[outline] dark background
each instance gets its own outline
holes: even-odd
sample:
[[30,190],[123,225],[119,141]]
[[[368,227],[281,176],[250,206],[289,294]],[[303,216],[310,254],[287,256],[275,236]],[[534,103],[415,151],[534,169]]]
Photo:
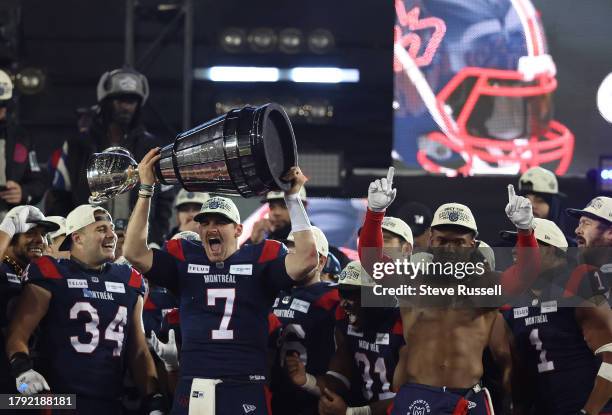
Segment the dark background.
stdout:
[[[259,65],[285,67],[326,65],[361,69],[360,84],[321,85],[280,83],[235,84],[194,81],[191,119],[193,126],[216,116],[215,103],[229,97],[248,102],[321,99],[334,105],[334,117],[327,125],[294,121],[300,152],[343,152],[347,177],[343,185],[333,189],[310,188],[309,194],[323,196],[364,196],[372,174],[382,174],[389,163],[392,138],[392,31],[394,19],[393,2],[376,0],[290,2],[278,0],[264,0],[256,2],[195,0],[194,68],[221,65]],[[38,141],[41,162],[69,136],[75,134],[76,122],[75,108],[96,104],[95,87],[102,72],[121,66],[124,58],[125,4],[123,0],[88,1],[56,0],[51,2],[28,0],[3,0],[0,10],[12,4],[21,5],[18,33],[17,60],[11,67],[15,70],[29,66],[42,68],[47,78],[46,88],[37,95],[17,97],[20,120]],[[559,86],[555,98],[556,118],[568,126],[576,136],[576,154],[568,175],[575,179],[561,180],[561,189],[570,196],[568,204],[582,207],[595,193],[594,185],[583,180],[588,169],[597,168],[599,154],[612,153],[612,127],[601,118],[596,107],[596,92],[602,80],[612,69],[612,24],[612,0],[532,0],[542,15],[552,55],[557,63]],[[506,177],[457,178],[453,180],[428,176],[407,176],[398,178],[399,195],[397,205],[406,200],[424,201],[434,208],[442,202],[453,201],[468,203],[477,211],[483,238],[492,241],[503,218],[503,206],[506,202],[506,184],[517,179]],[[136,65],[150,80],[151,94],[145,113],[148,128],[168,142],[181,130],[182,110],[182,90],[183,28],[180,22],[153,58]],[[298,28],[306,33],[315,28],[328,28],[335,36],[335,49],[328,54],[315,55],[306,51],[291,55],[278,52],[263,54],[251,52],[228,54],[219,47],[219,35],[226,27],[241,27],[248,31],[263,26],[278,30],[288,27]],[[159,0],[142,0],[136,12],[136,63],[174,15],[153,13]],[[353,176],[352,167],[369,167]]]

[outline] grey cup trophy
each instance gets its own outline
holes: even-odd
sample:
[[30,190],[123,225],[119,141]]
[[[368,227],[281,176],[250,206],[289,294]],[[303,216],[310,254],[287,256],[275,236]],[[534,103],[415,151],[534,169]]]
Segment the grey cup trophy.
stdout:
[[[291,167],[297,165],[297,150],[294,133],[288,117],[281,105],[270,103],[259,107],[245,107],[231,110],[226,114],[202,124],[177,136],[173,143],[162,148],[160,161],[155,166],[156,176],[160,183],[168,185],[179,185],[188,191],[209,192],[233,196],[251,197],[261,195],[271,190],[288,190],[291,184],[280,179]],[[87,178],[91,194],[90,203],[101,203],[135,187],[138,181],[137,162],[127,150],[120,147],[112,147],[100,153],[93,154],[88,163]]]

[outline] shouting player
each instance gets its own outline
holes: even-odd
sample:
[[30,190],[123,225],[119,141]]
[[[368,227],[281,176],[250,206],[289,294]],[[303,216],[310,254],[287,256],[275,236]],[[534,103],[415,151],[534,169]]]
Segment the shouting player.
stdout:
[[173,414],[202,413],[224,415],[247,414],[256,415],[268,413],[265,388],[267,364],[268,311],[280,290],[289,290],[294,283],[307,277],[318,264],[318,257],[310,223],[298,195],[306,179],[298,167],[292,167],[284,179],[293,184],[286,193],[285,202],[289,211],[295,242],[295,251],[288,254],[285,247],[277,241],[265,240],[260,244],[238,247],[238,237],[243,233],[238,210],[230,199],[214,196],[203,203],[200,213],[193,218],[199,223],[200,244],[180,239],[168,241],[165,251],[147,248],[146,238],[148,225],[147,219],[154,180],[154,164],[159,158],[159,151],[154,149],[143,158],[138,168],[141,183],[140,196],[132,214],[128,228],[124,248],[125,257],[155,284],[165,287],[177,294],[179,300],[181,335],[182,333],[180,376],[174,397]]

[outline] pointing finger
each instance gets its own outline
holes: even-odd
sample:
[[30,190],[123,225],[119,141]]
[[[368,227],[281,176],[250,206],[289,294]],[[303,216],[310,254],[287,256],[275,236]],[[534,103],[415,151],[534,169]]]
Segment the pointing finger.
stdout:
[[393,166],[389,167],[387,175],[387,181],[389,190],[391,189],[393,184],[394,170],[395,170]]
[[509,202],[512,202],[515,196],[515,192],[514,188],[512,184],[509,184],[508,187],[508,198]]

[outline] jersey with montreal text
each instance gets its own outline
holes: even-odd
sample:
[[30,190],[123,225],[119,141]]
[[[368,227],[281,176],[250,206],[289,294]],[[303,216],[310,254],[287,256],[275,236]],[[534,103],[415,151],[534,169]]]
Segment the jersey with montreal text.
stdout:
[[103,399],[118,399],[121,394],[123,376],[126,363],[126,346],[132,327],[131,323],[135,305],[144,292],[143,277],[129,266],[106,263],[101,271],[85,269],[74,261],[44,256],[30,264],[26,272],[26,283],[40,286],[51,293],[49,308],[41,323],[41,337],[39,341],[40,360],[36,362],[36,367],[46,379],[53,393],[69,393]]
[[10,372],[8,361],[5,350],[6,337],[9,324],[16,307],[16,304],[22,289],[22,281],[13,268],[5,262],[0,262],[0,358],[0,393],[16,393],[15,385],[15,381]]
[[224,379],[238,378],[261,382],[266,379],[267,368],[268,312],[277,293],[282,289],[288,289],[293,282],[286,272],[284,262],[287,251],[283,245],[276,241],[267,240],[258,245],[245,245],[220,264],[209,261],[201,244],[183,240],[170,240],[165,246],[165,251],[154,250],[153,266],[146,276],[157,285],[165,286],[177,294],[179,301],[181,337],[181,377],[219,378]]
[[[401,347],[405,345],[400,314],[397,308],[384,309],[377,320],[378,324],[361,330],[350,324],[342,307],[338,307],[336,314],[336,326],[343,334],[347,347],[350,351],[356,367],[361,377],[360,388],[362,397],[365,403],[369,403],[392,398],[396,395],[391,390],[391,384],[396,366],[399,360],[399,354]],[[351,384],[351,389],[355,389],[355,385]]]
[[[526,365],[530,379],[535,380],[534,403],[538,414],[553,414],[558,415],[578,413],[589,397],[601,363],[600,357],[595,356],[585,341],[581,328],[576,319],[576,305],[580,300],[607,293],[607,286],[603,275],[585,266],[580,266],[570,273],[562,269],[552,271],[557,273],[538,298],[532,295],[525,295],[520,300],[520,305],[503,311],[504,317],[513,334],[519,356]],[[612,402],[608,402],[604,409],[606,413],[612,411]]]
[[275,300],[272,310],[272,317],[279,323],[271,336],[271,341],[275,351],[271,383],[273,395],[272,403],[273,413],[290,413],[294,411],[297,415],[298,407],[302,413],[317,413],[318,397],[293,386],[285,371],[284,362],[288,353],[297,353],[304,364],[307,372],[313,376],[322,375],[328,370],[330,360],[335,351],[334,331],[335,323],[335,313],[340,300],[336,285],[323,282],[319,282],[311,285],[294,287],[289,291],[281,291]]

